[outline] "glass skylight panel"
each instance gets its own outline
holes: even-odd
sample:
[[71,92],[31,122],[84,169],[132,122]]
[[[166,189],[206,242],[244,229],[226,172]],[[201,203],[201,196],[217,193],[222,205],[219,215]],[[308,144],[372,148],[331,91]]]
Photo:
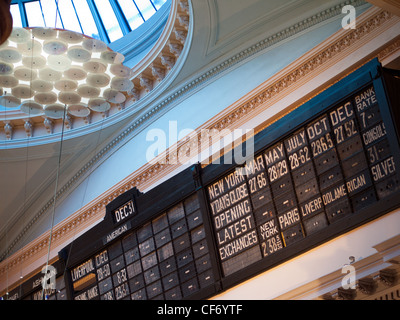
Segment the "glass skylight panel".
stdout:
[[108,34],[108,36],[111,42],[116,40],[122,37],[123,35],[122,31],[119,25],[118,21],[110,4],[109,1],[99,0],[95,0],[96,7],[100,15],[105,28]]
[[10,6],[10,10],[13,20],[13,26],[16,27],[22,27],[22,23],[21,16],[18,4],[14,4]]
[[167,0],[152,0],[153,3],[157,10],[159,10],[161,7]]
[[47,27],[64,28],[62,19],[61,18],[58,9],[57,11],[56,1],[52,0],[40,0],[41,8],[42,8],[44,17],[45,25]]
[[80,26],[78,18],[76,12],[72,3],[70,0],[58,1],[58,8],[60,13],[61,13],[63,24],[65,29],[78,32],[83,34],[83,31]]
[[93,38],[100,39],[99,32],[93,18],[93,15],[86,1],[78,0],[73,0],[75,1],[71,1],[75,8],[84,34]]
[[112,42],[124,36],[128,32],[137,28],[146,21],[169,0],[12,0],[11,9],[14,27],[45,27],[65,29],[85,34],[90,37],[104,41],[107,43]]
[[39,1],[33,1],[35,2],[30,2],[24,3],[26,15],[27,17],[28,26],[33,27],[44,27],[45,23],[43,13],[41,7],[41,5]]
[[148,0],[135,0],[135,2],[138,8],[141,12],[145,20],[148,20],[156,11],[153,6],[151,2]]
[[132,0],[118,0],[118,2],[126,18],[131,29],[132,30],[133,30],[140,26],[144,21],[137,8],[133,3]]

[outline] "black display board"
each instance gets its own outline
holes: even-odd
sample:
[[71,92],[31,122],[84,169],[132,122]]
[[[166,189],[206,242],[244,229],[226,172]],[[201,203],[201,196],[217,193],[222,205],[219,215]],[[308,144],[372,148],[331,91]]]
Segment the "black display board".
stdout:
[[[66,247],[59,255],[66,264],[66,281],[70,299],[197,299],[208,298],[291,258],[378,217],[398,207],[400,203],[400,183],[397,167],[400,162],[398,131],[399,84],[396,72],[384,70],[377,60],[373,60],[256,135],[254,141],[255,154],[244,164],[211,164],[203,168],[198,165],[193,166],[144,194],[134,188],[107,205],[105,220]],[[243,152],[247,146],[244,142],[241,146]]]
[[314,233],[324,229],[337,220],[365,208],[390,195],[399,188],[394,156],[391,150],[385,124],[382,118],[374,86],[367,86],[344,101],[327,110],[323,114],[255,156],[253,160],[229,173],[207,187],[219,254],[224,276],[230,275],[295,243]]
[[215,283],[218,278],[215,255],[210,249],[206,237],[206,231],[210,226],[204,223],[203,209],[199,199],[198,183],[195,179],[197,167],[192,167],[182,172],[173,178],[145,194],[140,193],[135,188],[117,198],[106,207],[106,216],[104,221],[64,249],[60,254],[67,262],[67,278],[70,298],[78,300],[90,300],[94,299],[109,300],[131,299],[135,300],[154,299],[182,299],[196,296],[200,294],[215,292]]
[[125,231],[122,237],[98,252],[78,266],[70,270],[74,295],[74,299],[91,299],[98,298],[108,300],[132,299],[136,300],[151,299],[179,299],[189,296],[203,288],[213,284],[215,279],[213,274],[207,242],[205,240],[205,231],[200,210],[200,205],[196,193],[175,205],[134,231]]

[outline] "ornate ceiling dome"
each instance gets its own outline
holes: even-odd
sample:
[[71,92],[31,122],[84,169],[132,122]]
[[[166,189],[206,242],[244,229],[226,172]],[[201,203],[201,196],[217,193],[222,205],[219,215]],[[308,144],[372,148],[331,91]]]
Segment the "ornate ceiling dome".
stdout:
[[[9,141],[5,146],[9,148],[24,147],[28,138],[31,146],[38,144],[46,144],[59,141],[57,134],[61,134],[62,122],[66,123],[65,139],[80,137],[115,124],[130,117],[133,123],[140,122],[138,111],[157,108],[150,105],[151,97],[161,92],[161,88],[169,85],[182,65],[184,48],[188,35],[189,7],[186,0],[174,0],[170,2],[160,0],[154,2],[157,9],[151,19],[122,38],[112,43],[84,35],[79,32],[56,28],[37,27],[31,28],[16,27],[7,41],[0,46],[0,141]],[[23,2],[25,6],[32,3],[19,0]]]
[[52,119],[63,118],[66,111],[75,116],[80,117],[87,116],[91,111],[98,112],[105,112],[109,110],[112,103],[121,103],[125,101],[124,92],[133,89],[133,84],[130,80],[132,73],[131,69],[122,65],[124,59],[123,55],[108,48],[106,44],[100,40],[94,39],[72,31],[38,27],[29,29],[14,28],[9,38],[0,47],[0,83],[3,93],[0,101],[3,106],[12,108],[19,107],[20,110],[28,115],[43,115]]

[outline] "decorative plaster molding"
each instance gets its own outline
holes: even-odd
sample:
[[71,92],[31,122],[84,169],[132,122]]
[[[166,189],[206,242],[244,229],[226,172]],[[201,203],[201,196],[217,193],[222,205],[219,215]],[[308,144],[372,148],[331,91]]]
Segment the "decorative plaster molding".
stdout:
[[379,61],[382,61],[391,55],[395,52],[399,50],[400,46],[400,39],[399,39],[395,41],[384,50],[379,53],[378,56]]
[[[237,103],[216,116],[197,130],[205,128],[212,129],[233,128],[253,117],[271,104],[280,99],[289,91],[298,87],[317,74],[328,65],[332,66],[350,53],[352,47],[358,47],[370,40],[369,35],[374,32],[382,32],[400,21],[400,19],[382,10],[371,9],[365,16],[364,20],[356,30],[345,31],[341,30],[336,34],[318,47],[318,50],[313,50],[287,67],[280,73],[278,78],[271,79],[247,95]],[[165,164],[147,164],[87,205],[73,214],[69,218],[55,226],[53,233],[54,246],[61,242],[65,245],[89,226],[97,223],[104,217],[106,205],[118,196],[135,186],[142,190],[148,188],[158,180],[175,170],[181,165],[168,164],[170,160],[167,155]],[[0,278],[15,265],[24,260],[33,259],[41,253],[46,245],[49,234],[42,236],[0,263]],[[57,199],[93,165],[109,151],[126,137],[142,122],[138,120],[117,137],[80,170],[75,175],[57,194]],[[203,75],[193,82],[193,86],[188,84],[171,97],[171,101],[193,88],[193,87],[219,73],[221,69],[233,62],[231,58]],[[7,251],[2,256],[3,260],[30,227],[52,204],[52,198],[39,212],[24,229],[22,233],[11,243]],[[385,56],[391,52],[399,50],[400,41],[398,40],[370,55],[370,59],[385,52]],[[179,151],[186,144],[181,142],[175,147]],[[357,61],[354,65],[356,69],[366,61]],[[251,53],[247,52],[237,57],[243,59]],[[306,101],[300,99],[298,106]],[[286,109],[285,114],[293,110]],[[264,128],[257,128],[258,132]],[[253,49],[259,49],[256,45]],[[304,97],[305,100],[311,97]]]
[[[356,289],[353,293],[356,300],[369,300],[378,299],[385,294],[384,290],[389,287],[389,291],[393,290],[393,283],[385,283],[384,275],[384,271],[388,269],[400,271],[399,263],[400,259],[400,235],[387,240],[374,246],[376,253],[372,255],[358,260],[351,263],[356,271]],[[344,275],[340,269],[316,279],[282,295],[275,298],[277,300],[343,300],[346,296],[341,296],[339,290],[342,286],[342,282]],[[374,290],[371,290],[371,286],[374,286]],[[397,288],[400,288],[396,282]]]
[[400,5],[399,1],[395,0],[366,0],[372,4],[377,6],[398,16],[400,16]]
[[46,117],[43,122],[44,125],[48,134],[51,134],[53,130],[54,124],[54,122],[50,119]]
[[[256,44],[261,50],[267,47],[282,41],[302,31],[342,14],[342,8],[347,5],[351,5],[355,7],[359,7],[365,5],[367,1],[361,0],[349,0],[333,6],[321,11],[278,32],[272,35]],[[220,38],[218,28],[211,30],[211,34],[206,51],[208,55],[212,54],[217,51],[223,46],[233,43],[235,39],[245,35],[253,29],[253,24],[266,24],[269,20],[274,19],[273,14],[271,17],[271,12],[264,12],[264,14],[258,19],[250,24],[247,24],[231,33]],[[218,1],[212,0],[208,0],[207,3],[209,7],[211,23],[216,25],[218,18]],[[282,13],[295,9],[296,1],[292,1],[285,4],[274,12],[278,17]],[[256,48],[252,48],[253,51]]]
[[13,128],[14,127],[10,122],[9,120],[5,121],[4,122],[4,129],[6,137],[6,140],[11,140],[12,136]]
[[32,137],[33,125],[33,121],[32,123],[31,119],[25,119],[24,126],[25,131],[26,135],[27,139],[28,138]]
[[[213,128],[221,130],[231,125],[263,104],[277,96],[283,91],[294,85],[298,84],[299,80],[306,77],[326,62],[333,59],[340,54],[357,43],[363,38],[367,36],[386,22],[393,18],[393,15],[385,11],[381,11],[371,19],[367,21],[353,31],[350,32],[337,39],[332,45],[320,51],[286,75],[263,90],[251,99],[229,114],[213,124]],[[399,49],[399,39],[380,53],[381,56],[390,54],[390,53]],[[292,108],[279,117],[273,120],[275,121],[294,110]],[[400,19],[394,18],[397,23]],[[269,121],[268,125],[272,124]],[[259,129],[261,130],[265,128],[265,127]]]

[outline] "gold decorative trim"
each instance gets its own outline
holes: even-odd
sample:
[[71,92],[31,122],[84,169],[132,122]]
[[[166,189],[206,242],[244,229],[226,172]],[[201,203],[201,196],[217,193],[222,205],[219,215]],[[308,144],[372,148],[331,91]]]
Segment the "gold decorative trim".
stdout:
[[395,52],[397,52],[400,48],[400,39],[396,39],[392,44],[387,47],[382,51],[378,54],[378,57],[379,61],[382,61],[390,56]]

